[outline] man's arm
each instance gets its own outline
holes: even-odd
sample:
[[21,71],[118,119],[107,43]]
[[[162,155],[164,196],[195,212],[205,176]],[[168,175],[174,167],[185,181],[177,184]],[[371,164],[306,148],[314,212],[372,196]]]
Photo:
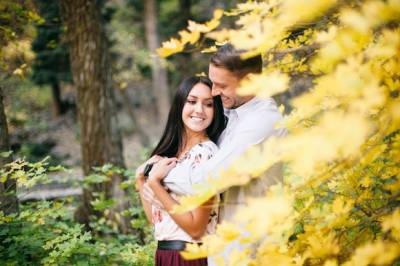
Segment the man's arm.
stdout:
[[206,178],[210,174],[216,178],[218,173],[221,169],[227,169],[233,161],[245,152],[250,146],[258,144],[272,136],[282,136],[286,134],[286,130],[282,128],[275,128],[276,123],[283,118],[277,110],[268,110],[263,112],[252,115],[249,120],[245,121],[239,123],[234,130],[232,139],[227,143],[223,141],[219,151],[208,161],[192,175],[192,179],[196,182],[200,182]]

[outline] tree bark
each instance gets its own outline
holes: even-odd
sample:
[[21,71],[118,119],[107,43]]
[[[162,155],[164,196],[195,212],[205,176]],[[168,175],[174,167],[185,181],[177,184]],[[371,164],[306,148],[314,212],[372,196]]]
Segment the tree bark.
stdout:
[[165,69],[163,66],[159,56],[155,53],[160,44],[157,29],[157,13],[155,0],[144,0],[145,16],[145,32],[148,48],[151,54],[152,66],[152,85],[155,99],[157,107],[157,111],[159,118],[159,123],[163,126],[166,122],[170,106],[170,98],[168,86],[167,74]]
[[[191,7],[192,5],[191,0],[179,0],[179,11],[180,27],[181,29],[185,29],[188,25],[188,20],[194,20],[193,16],[191,12]],[[180,54],[176,56],[181,74],[183,78],[194,74],[192,72],[193,70],[190,66],[191,61],[192,63],[192,53],[180,53]]]
[[191,8],[191,0],[179,0],[180,11],[181,17],[182,28],[184,28],[187,26],[188,20],[192,19]]
[[134,130],[138,135],[142,144],[147,147],[151,144],[150,141],[150,137],[149,139],[148,133],[145,132],[139,123],[132,104],[129,98],[129,96],[125,89],[120,89],[119,91],[121,95],[122,101],[124,106],[127,111],[130,118],[134,126]]
[[[8,214],[18,212],[18,199],[16,193],[16,180],[12,179],[7,179],[4,183],[0,181],[0,211],[7,215]],[[0,85],[0,152],[6,152],[10,150],[9,140],[8,129],[4,106],[3,101],[3,90]],[[2,168],[7,163],[11,162],[11,158],[9,157],[6,158],[0,157],[0,167]]]
[[66,111],[66,107],[65,103],[61,100],[61,91],[59,83],[55,82],[52,84],[52,88],[53,106],[53,111],[55,116],[59,116],[65,113]]
[[[124,167],[121,135],[118,129],[114,93],[112,86],[109,58],[106,39],[101,19],[100,11],[96,0],[61,0],[60,4],[61,16],[66,29],[66,40],[69,46],[71,67],[74,83],[77,89],[78,103],[78,113],[80,121],[80,139],[84,174],[88,175],[93,171],[93,167],[110,163],[116,166]],[[93,185],[88,189],[84,187],[82,204],[78,209],[75,216],[78,221],[88,225],[90,214],[100,215],[93,208],[90,203],[93,199],[93,192],[104,193],[106,199],[114,199],[117,204],[110,209],[108,218],[118,224],[119,229],[123,232],[129,231],[129,221],[127,217],[120,217],[119,213],[127,207],[127,199],[125,191],[119,187],[123,180],[122,176],[114,174],[109,182]]]

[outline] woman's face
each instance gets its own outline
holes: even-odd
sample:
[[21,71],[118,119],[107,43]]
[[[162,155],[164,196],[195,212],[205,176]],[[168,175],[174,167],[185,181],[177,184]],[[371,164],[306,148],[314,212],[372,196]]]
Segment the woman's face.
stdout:
[[191,132],[198,133],[206,130],[211,123],[213,119],[214,110],[214,106],[213,99],[211,93],[211,89],[206,85],[202,83],[197,83],[192,89],[187,97],[186,102],[183,108],[182,113],[182,119],[186,130],[189,134]]

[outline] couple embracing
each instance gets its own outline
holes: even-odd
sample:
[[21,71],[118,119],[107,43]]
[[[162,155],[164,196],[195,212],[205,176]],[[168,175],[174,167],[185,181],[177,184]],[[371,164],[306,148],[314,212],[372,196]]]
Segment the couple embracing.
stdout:
[[[198,242],[204,234],[212,234],[218,222],[231,220],[239,207],[245,205],[248,198],[262,195],[269,184],[281,178],[281,169],[277,167],[269,171],[266,179],[256,179],[244,186],[230,188],[192,211],[180,214],[171,213],[175,204],[179,204],[179,197],[190,194],[192,184],[204,182],[209,175],[216,176],[221,169],[225,169],[249,147],[259,143],[271,136],[282,136],[286,131],[275,127],[276,122],[282,118],[273,99],[262,99],[252,96],[238,96],[237,91],[240,81],[252,73],[262,73],[262,60],[260,55],[242,60],[240,56],[243,51],[236,50],[231,44],[224,44],[210,59],[208,78],[204,77],[191,77],[183,80],[175,94],[164,132],[150,159],[141,165],[136,172],[136,184],[147,217],[153,224],[155,237],[158,242],[155,264],[164,266],[175,265],[185,266],[194,265],[213,265],[212,258],[207,263],[207,258],[187,261],[178,253],[185,248],[186,243]],[[241,248],[233,243],[231,248]]]

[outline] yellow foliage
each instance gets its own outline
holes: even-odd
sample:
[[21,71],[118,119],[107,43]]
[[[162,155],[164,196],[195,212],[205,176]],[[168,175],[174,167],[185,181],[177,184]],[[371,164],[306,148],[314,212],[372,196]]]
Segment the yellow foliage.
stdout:
[[217,233],[220,237],[229,242],[235,240],[239,235],[240,237],[240,232],[239,228],[235,225],[231,223],[227,222],[222,222],[218,227]]
[[[264,178],[268,169],[279,162],[285,163],[285,181],[282,185],[270,186],[263,197],[250,200],[247,205],[238,212],[232,223],[221,223],[215,235],[205,237],[201,246],[188,248],[184,256],[193,258],[219,253],[234,240],[249,248],[231,254],[229,262],[215,256],[224,265],[349,265],[389,265],[400,260],[400,214],[398,207],[400,188],[400,103],[399,99],[400,71],[400,0],[372,0],[350,1],[320,0],[275,0],[270,1],[248,1],[223,14],[236,19],[236,26],[232,28],[218,28],[222,10],[208,23],[200,24],[191,21],[187,32],[183,33],[175,46],[176,51],[203,38],[215,40],[215,44],[228,41],[238,48],[248,50],[244,57],[261,54],[266,62],[264,71],[257,75],[249,75],[240,85],[240,93],[269,97],[288,89],[294,76],[305,75],[313,79],[313,86],[306,92],[292,100],[293,111],[280,124],[288,128],[290,134],[284,138],[270,138],[260,145],[252,147],[228,168],[210,177],[207,183],[198,187],[198,194],[182,199],[179,211],[192,209],[201,204],[218,192],[237,186],[245,185],[254,178]],[[212,46],[204,52],[216,49]]]
[[171,55],[182,51],[187,43],[194,44],[199,40],[201,34],[209,32],[215,29],[220,24],[220,20],[223,15],[223,9],[217,9],[214,11],[214,15],[212,19],[203,24],[200,24],[193,21],[188,21],[188,25],[187,30],[183,30],[179,32],[180,39],[172,38],[168,41],[162,43],[162,47],[157,49],[157,53],[162,57],[167,57]]
[[200,52],[205,53],[209,53],[216,52],[217,51],[217,47],[216,46],[212,46],[210,47],[209,47],[205,49],[204,49]]
[[342,197],[336,197],[332,204],[332,209],[335,214],[340,215],[347,214],[353,207],[354,202],[351,200],[347,201]]
[[241,83],[239,88],[238,93],[244,95],[254,95],[258,96],[262,98],[268,98],[277,94],[285,91],[288,87],[289,77],[281,73],[277,72],[270,72],[272,73],[267,73],[259,75],[251,74],[245,79]]
[[163,46],[162,47],[157,49],[157,53],[162,57],[167,57],[175,53],[183,51],[185,45],[178,40],[173,38],[171,38],[171,40],[162,43]]
[[309,249],[307,253],[306,251],[307,256],[314,258],[323,258],[327,257],[331,255],[335,255],[339,253],[339,247],[336,241],[335,242],[335,237],[333,234],[323,235],[320,230],[319,232],[316,232],[308,237],[307,242],[308,243],[310,248]]
[[[193,44],[197,42],[200,37],[200,32],[198,31],[189,31],[183,30],[178,33],[180,35],[181,39],[181,43],[188,43]],[[190,21],[189,24],[190,26]]]
[[385,217],[383,217],[382,225],[382,229],[387,232],[387,231],[391,230],[391,233],[395,240],[400,241],[400,209],[396,209],[393,213]]
[[350,261],[342,265],[347,266],[357,266],[378,265],[389,265],[400,253],[400,247],[398,243],[394,243],[381,241],[375,241],[377,242],[367,244],[358,248],[354,253]]

